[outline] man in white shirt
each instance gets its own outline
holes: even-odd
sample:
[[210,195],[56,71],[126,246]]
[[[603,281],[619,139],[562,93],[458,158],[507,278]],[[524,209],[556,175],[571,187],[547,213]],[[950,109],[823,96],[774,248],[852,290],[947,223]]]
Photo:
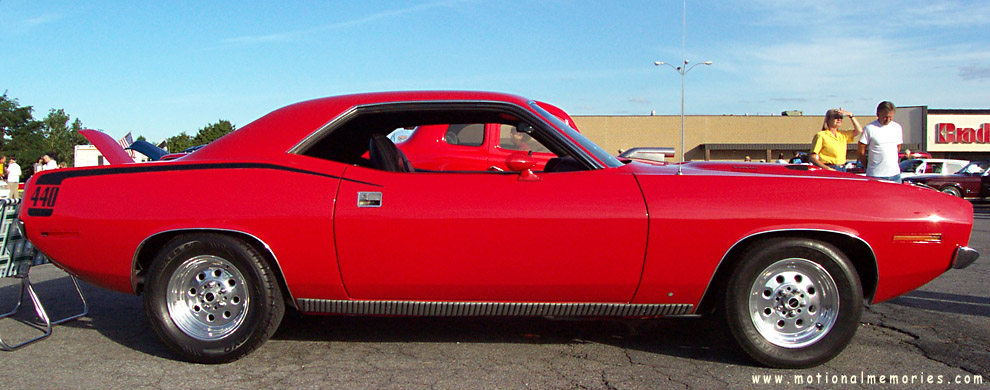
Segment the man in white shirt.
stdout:
[[896,108],[890,101],[883,101],[877,107],[877,120],[865,126],[859,140],[858,151],[859,160],[867,166],[866,175],[900,183],[901,181],[898,157],[898,153],[903,142],[903,131],[901,126],[893,120]]
[[42,158],[44,162],[43,167],[42,165],[42,170],[51,170],[58,169],[58,165],[56,161],[52,159],[49,155],[45,154]]
[[20,166],[16,162],[16,158],[12,156],[9,159],[10,163],[6,170],[7,174],[6,180],[9,188],[9,199],[19,199],[19,180],[22,172]]

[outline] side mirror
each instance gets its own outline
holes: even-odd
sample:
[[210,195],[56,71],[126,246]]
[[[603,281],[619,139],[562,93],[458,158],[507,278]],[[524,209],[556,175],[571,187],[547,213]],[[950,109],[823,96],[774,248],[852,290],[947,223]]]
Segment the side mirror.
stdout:
[[506,165],[511,171],[518,172],[530,170],[537,164],[529,153],[521,152],[517,152],[509,155],[506,159]]
[[509,155],[506,159],[506,165],[510,171],[516,172],[520,172],[520,180],[531,181],[537,181],[540,179],[532,172],[532,168],[535,167],[536,163],[531,154],[531,152],[527,153],[523,152],[517,152]]

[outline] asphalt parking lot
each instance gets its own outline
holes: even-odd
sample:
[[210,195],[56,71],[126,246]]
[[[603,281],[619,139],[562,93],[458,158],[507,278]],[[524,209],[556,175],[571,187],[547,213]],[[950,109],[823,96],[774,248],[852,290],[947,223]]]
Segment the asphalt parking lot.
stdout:
[[[816,368],[801,370],[774,370],[756,366],[735,350],[720,327],[704,319],[636,321],[568,321],[527,318],[474,319],[321,317],[288,319],[269,342],[252,354],[232,364],[212,366],[179,362],[158,340],[147,323],[140,297],[108,292],[88,285],[82,286],[92,308],[88,316],[57,327],[52,337],[14,352],[0,352],[3,369],[1,388],[208,388],[222,386],[253,388],[597,388],[604,389],[750,387],[764,384],[823,388],[847,385],[874,388],[883,384],[906,388],[987,385],[981,382],[990,378],[990,274],[990,203],[977,203],[971,243],[984,257],[965,270],[952,270],[922,288],[897,299],[867,308],[853,343],[836,359]],[[70,292],[71,284],[51,264],[32,269],[32,280],[55,316],[70,310],[75,303],[59,298]],[[27,335],[31,330],[18,321],[0,320],[0,336],[7,338]],[[16,297],[18,286],[11,278],[0,281],[0,298],[5,305]]]

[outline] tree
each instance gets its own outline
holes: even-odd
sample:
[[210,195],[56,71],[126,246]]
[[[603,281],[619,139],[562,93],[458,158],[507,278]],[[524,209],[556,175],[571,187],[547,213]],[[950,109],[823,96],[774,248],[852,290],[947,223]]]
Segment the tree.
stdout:
[[199,130],[196,136],[193,140],[196,145],[204,145],[214,141],[235,130],[236,128],[230,121],[220,119],[217,123],[207,125]]
[[226,120],[221,119],[216,123],[209,124],[198,130],[197,135],[193,137],[184,132],[180,133],[179,135],[167,138],[166,143],[168,150],[173,153],[180,152],[191,147],[208,144],[235,130],[236,126]]
[[33,108],[29,106],[21,107],[16,99],[9,99],[5,92],[0,98],[0,150],[5,151],[9,150],[7,136],[13,138],[15,133],[20,133],[27,129],[36,125],[32,115]]
[[74,149],[75,145],[83,145],[89,143],[78,131],[83,129],[82,123],[78,118],[69,125],[70,117],[61,109],[51,109],[47,117],[42,120],[41,132],[46,150],[45,154],[48,154],[57,161],[64,162],[69,166],[73,166]]
[[193,138],[186,133],[187,132],[183,132],[178,135],[170,137],[166,139],[166,146],[170,153],[175,153],[180,152],[190,147],[195,146],[193,142]]
[[35,161],[47,152],[45,148],[45,141],[40,132],[41,123],[33,119],[33,108],[29,106],[21,107],[16,99],[11,99],[5,94],[0,97],[0,152],[5,155],[15,157],[24,168],[23,173],[30,176],[34,171],[30,168]]

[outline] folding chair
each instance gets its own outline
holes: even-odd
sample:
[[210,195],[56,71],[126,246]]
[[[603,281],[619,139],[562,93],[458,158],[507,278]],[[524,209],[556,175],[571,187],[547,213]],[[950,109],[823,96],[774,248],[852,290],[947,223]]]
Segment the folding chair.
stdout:
[[53,326],[85,316],[88,312],[88,305],[82,293],[77,278],[69,275],[81,303],[82,309],[81,313],[69,315],[64,318],[52,321],[49,317],[30,281],[29,272],[32,266],[48,263],[48,259],[29,242],[22,234],[16,226],[20,199],[1,199],[0,204],[0,279],[9,277],[20,279],[21,287],[19,297],[13,308],[8,312],[0,314],[0,320],[16,314],[25,300],[25,291],[35,309],[35,314],[42,324],[36,324],[28,322],[23,323],[43,333],[27,340],[9,343],[0,336],[0,350],[11,351],[48,337],[52,334]]

